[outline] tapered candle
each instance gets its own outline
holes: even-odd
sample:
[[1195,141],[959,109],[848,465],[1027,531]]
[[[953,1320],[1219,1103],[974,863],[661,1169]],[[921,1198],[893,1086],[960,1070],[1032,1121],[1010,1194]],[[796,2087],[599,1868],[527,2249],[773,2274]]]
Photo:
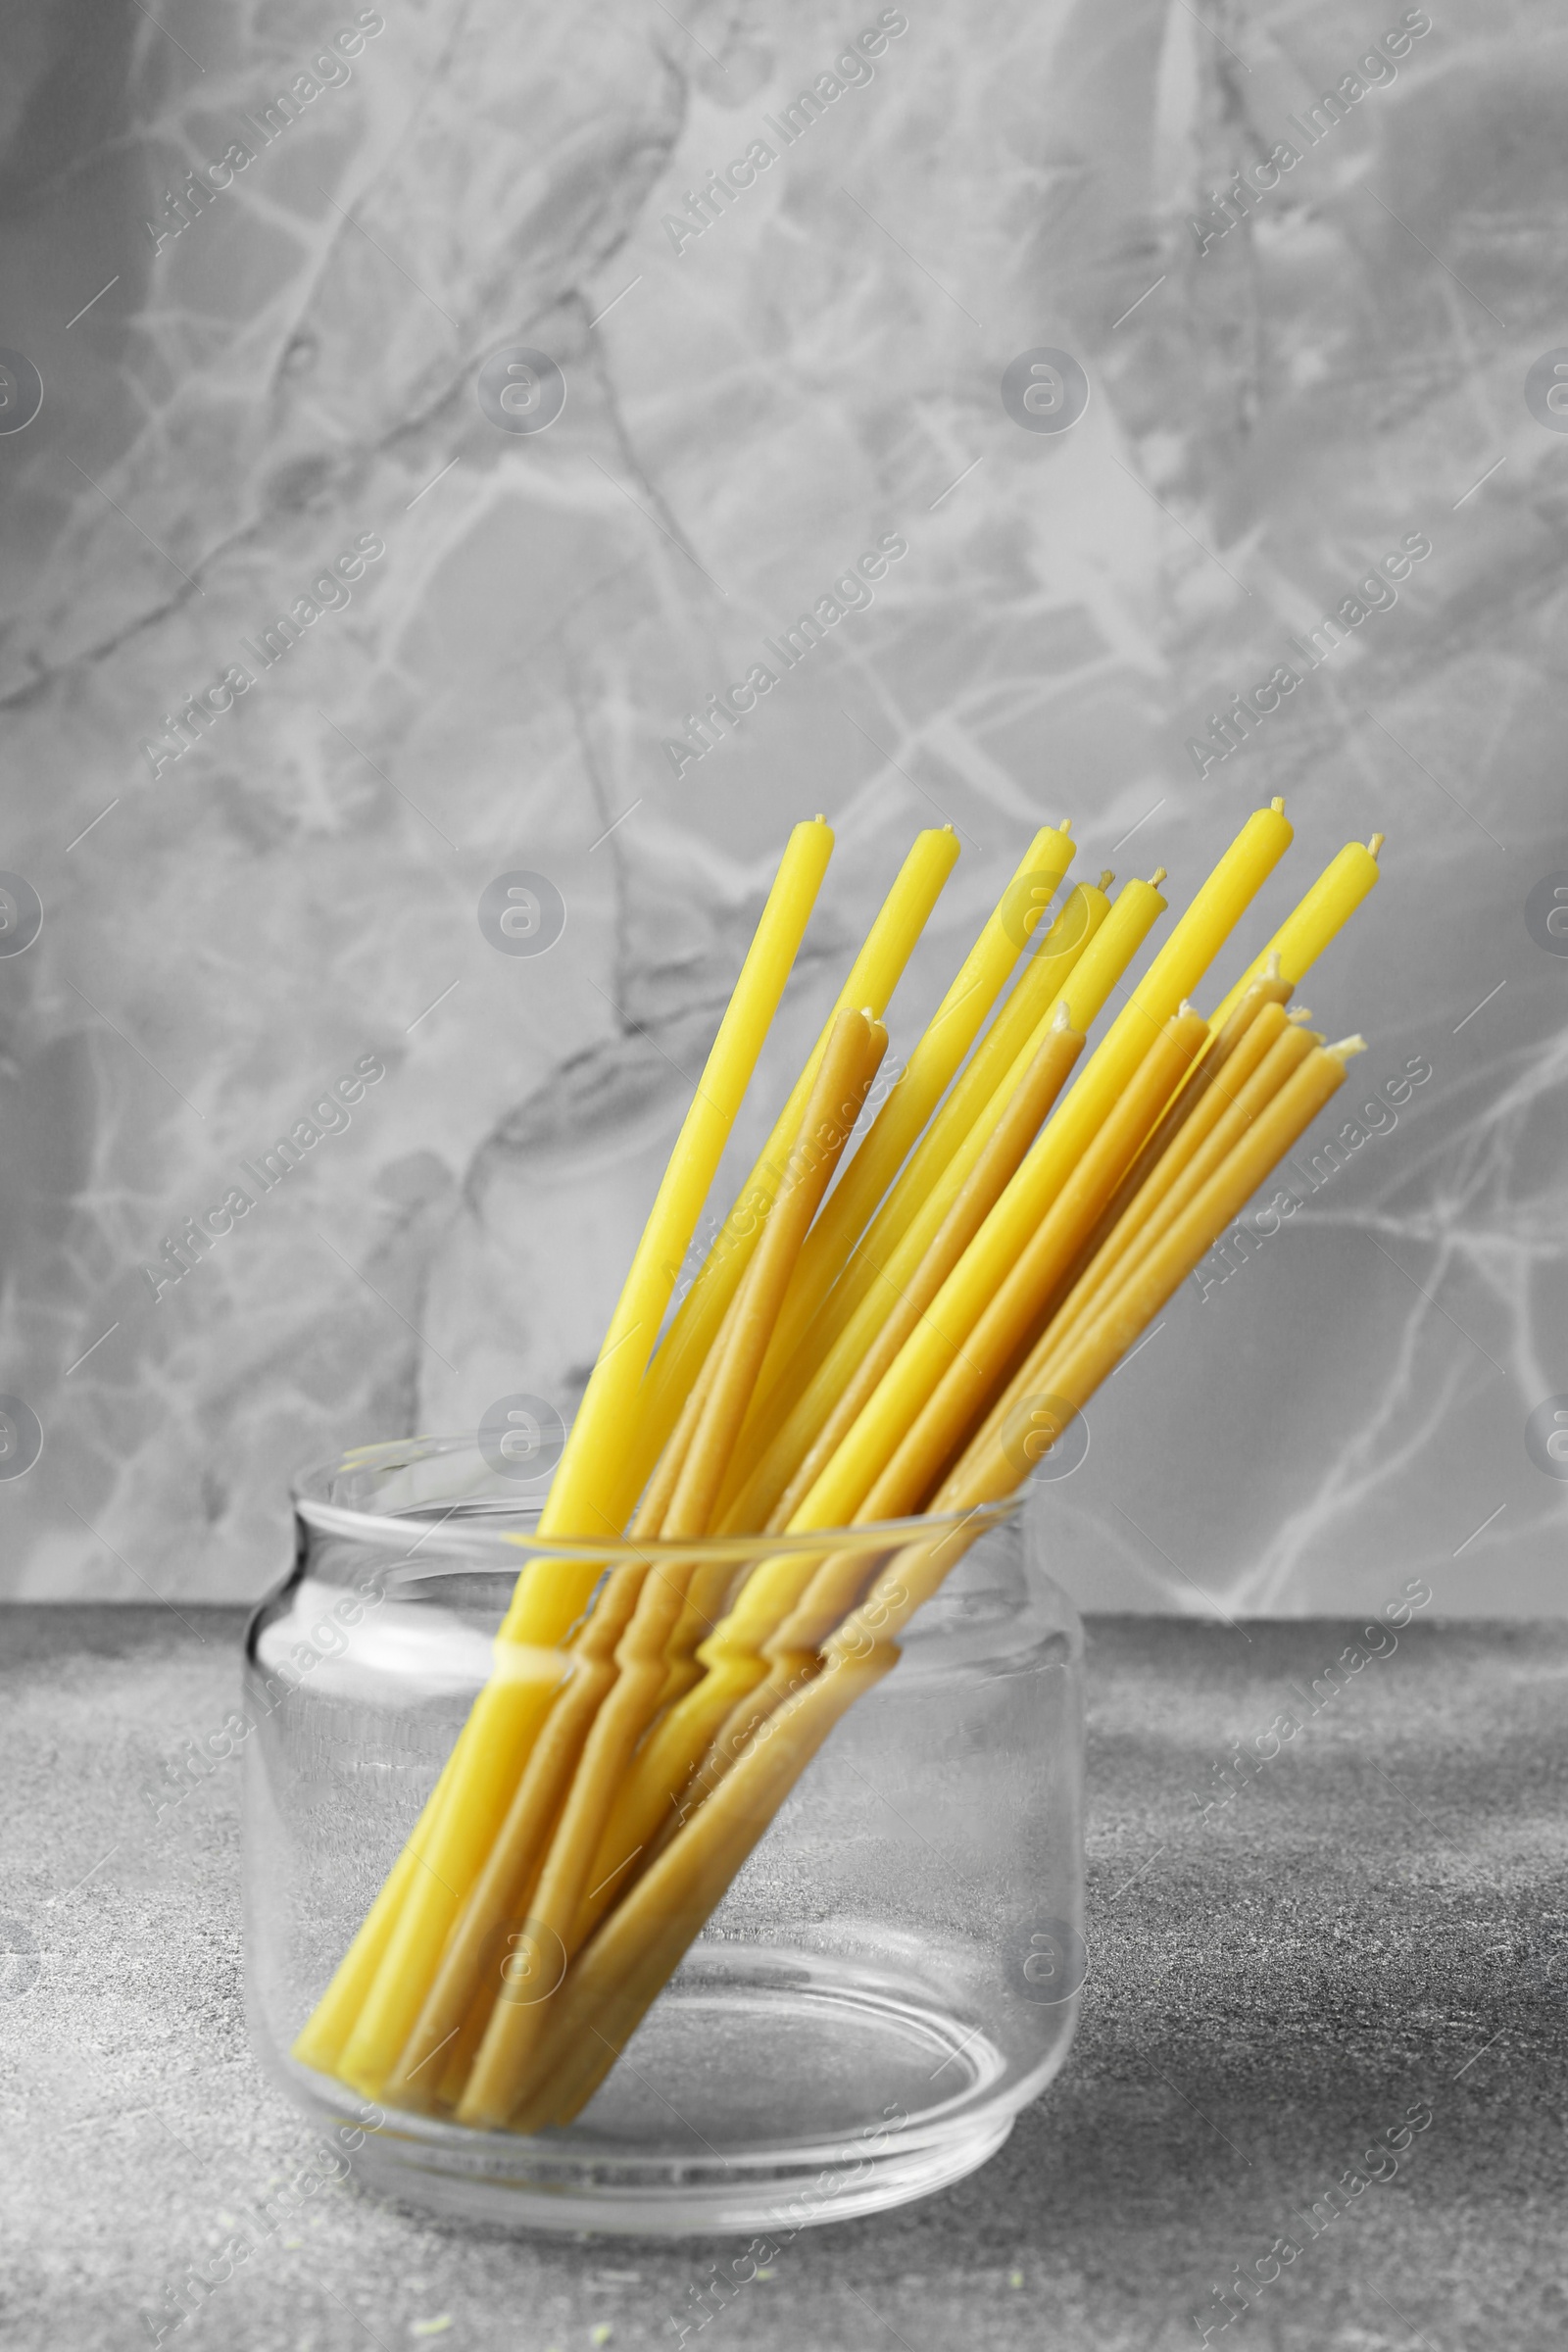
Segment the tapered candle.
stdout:
[[[833,832],[820,818],[796,825],[663,1178],[537,1524],[539,1534],[598,1534],[607,1519],[618,1528],[621,1514],[595,1510],[605,1492],[608,1462],[616,1461],[627,1440],[633,1401],[664,1314],[675,1278],[787,981],[833,847]],[[500,1638],[533,1642],[558,1640],[575,1619],[587,1594],[567,1593],[557,1563],[538,1561],[524,1569]]]
[[[634,1396],[683,1255],[806,928],[834,843],[830,827],[819,819],[795,827],[639,1246],[538,1524],[542,1535],[610,1532],[620,1524],[609,1515],[612,1465],[625,1447]],[[460,1736],[451,1786],[439,1809],[422,1818],[412,1838],[423,1867],[410,1878],[398,1916],[339,2062],[341,2075],[373,2097],[394,2066],[419,2013],[456,1912],[479,1869],[517,1780],[530,1741],[552,1704],[560,1676],[558,1644],[580,1615],[599,1573],[591,1562],[535,1559],[522,1571],[498,1641],[499,1673],[480,1693]]]
[[1378,855],[1385,837],[1375,833],[1367,846],[1351,842],[1340,852],[1216,1008],[1210,1020],[1211,1030],[1219,1031],[1250,982],[1265,971],[1271,956],[1278,956],[1281,978],[1296,985],[1380,880]]
[[640,1398],[636,1436],[627,1453],[626,1478],[635,1495],[678,1418],[680,1400],[709,1348],[754,1250],[838,1013],[866,1006],[876,1019],[882,1016],[960,852],[956,832],[947,827],[918,835],[860,950],[807,1062],[732,1209],[650,1365]]
[[[1187,1085],[1181,1091],[1121,1184],[1073,1273],[1071,1306],[1078,1312],[1086,1298],[1108,1281],[1125,1253],[1144,1250],[1173,1187],[1233,1108],[1242,1091],[1290,1026],[1283,1003],[1284,983],[1262,982],[1250,989]],[[1278,1082],[1297,1064],[1289,1059]]]

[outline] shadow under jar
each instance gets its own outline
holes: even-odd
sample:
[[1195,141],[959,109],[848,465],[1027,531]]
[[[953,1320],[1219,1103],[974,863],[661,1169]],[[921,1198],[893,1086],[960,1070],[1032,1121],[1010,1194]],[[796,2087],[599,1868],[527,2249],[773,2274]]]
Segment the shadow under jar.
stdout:
[[[798,1779],[611,2073],[573,2122],[529,2132],[467,2128],[446,2112],[410,2113],[301,2062],[292,2048],[408,1839],[493,1663],[493,1639],[528,1558],[612,1564],[629,1553],[535,1538],[538,1500],[467,1440],[416,1440],[365,1451],[298,1482],[294,1570],[252,1619],[246,1645],[245,1885],[248,1995],[253,2032],[272,2077],[347,2148],[368,2184],[455,2215],[522,2227],[679,2234],[802,2227],[884,2209],[956,2180],[986,2160],[1065,2060],[1082,1984],[1082,1632],[1071,1604],[1042,1571],[1018,1500],[1002,1505],[900,1638],[898,1664],[852,1704]],[[867,1581],[935,1521],[905,1521],[823,1536],[642,1546],[634,1556],[748,1564],[787,1551],[864,1550]],[[527,1999],[556,1997],[536,1981],[514,1988]]]

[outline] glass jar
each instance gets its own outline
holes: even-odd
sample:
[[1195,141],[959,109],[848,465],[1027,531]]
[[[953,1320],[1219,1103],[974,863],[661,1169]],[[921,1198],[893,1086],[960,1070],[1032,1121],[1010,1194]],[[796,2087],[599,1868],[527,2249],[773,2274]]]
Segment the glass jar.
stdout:
[[[853,1703],[800,1776],[617,2063],[575,2121],[531,2132],[468,2129],[446,2112],[405,2113],[302,2063],[292,2048],[409,1837],[492,1664],[492,1641],[527,1557],[614,1563],[625,1552],[534,1539],[538,1508],[504,1458],[467,1441],[418,1439],[360,1451],[297,1484],[294,1569],[250,1623],[245,1658],[246,1944],[251,2025],[269,2070],[378,2187],[457,2215],[532,2227],[680,2234],[794,2228],[879,2210],[937,2189],[987,2160],[1065,2059],[1083,1979],[1081,1629],[1071,1604],[1043,1572],[1018,1499],[994,1507],[941,1588],[905,1628],[896,1666]],[[813,1537],[638,1546],[637,1556],[749,1560],[825,1544]],[[862,1548],[868,1574],[939,1523],[925,1519],[834,1533],[831,1549]]]

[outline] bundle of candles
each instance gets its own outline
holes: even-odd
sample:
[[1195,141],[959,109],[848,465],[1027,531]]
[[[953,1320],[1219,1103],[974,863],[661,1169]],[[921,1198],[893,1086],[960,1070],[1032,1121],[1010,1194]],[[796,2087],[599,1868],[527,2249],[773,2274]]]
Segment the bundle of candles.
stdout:
[[[572,2120],[604,2079],[814,1753],[849,1705],[897,1663],[897,1635],[1340,1087],[1358,1037],[1328,1047],[1288,1004],[1295,985],[1377,881],[1380,836],[1345,847],[1207,1020],[1188,1001],[1293,837],[1281,801],[1251,815],[1064,1094],[1089,1030],[1165,907],[1162,870],[1108,897],[1111,874],[1062,893],[1075,848],[1067,823],[1040,831],[872,1121],[860,1116],[887,1044],[886,1006],[959,852],[951,828],[917,837],[759,1159],[677,1312],[673,1286],[804,934],[834,839],[822,818],[795,828],[648,1221],[495,1644],[495,1664],[414,1832],[295,2048],[298,2058],[381,2101],[481,2128],[528,2132]],[[570,1539],[571,1552],[538,1554],[538,1539]]]

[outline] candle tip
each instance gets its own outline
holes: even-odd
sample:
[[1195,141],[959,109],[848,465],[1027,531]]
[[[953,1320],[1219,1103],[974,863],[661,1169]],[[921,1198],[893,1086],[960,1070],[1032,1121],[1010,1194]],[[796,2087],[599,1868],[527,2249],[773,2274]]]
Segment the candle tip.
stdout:
[[1162,866],[1158,866],[1150,878],[1150,886],[1157,889],[1167,877],[1167,869]]
[[1108,892],[1115,879],[1114,869],[1102,869],[1098,886],[1102,892]]
[[1338,1042],[1327,1050],[1334,1055],[1343,1060],[1347,1060],[1368,1050],[1367,1041],[1358,1033]]
[[1283,797],[1276,797],[1271,800],[1270,808],[1275,814],[1283,814],[1285,809],[1285,801]]
[[1386,840],[1386,835],[1381,832],[1374,832],[1367,843],[1368,854],[1376,860]]

